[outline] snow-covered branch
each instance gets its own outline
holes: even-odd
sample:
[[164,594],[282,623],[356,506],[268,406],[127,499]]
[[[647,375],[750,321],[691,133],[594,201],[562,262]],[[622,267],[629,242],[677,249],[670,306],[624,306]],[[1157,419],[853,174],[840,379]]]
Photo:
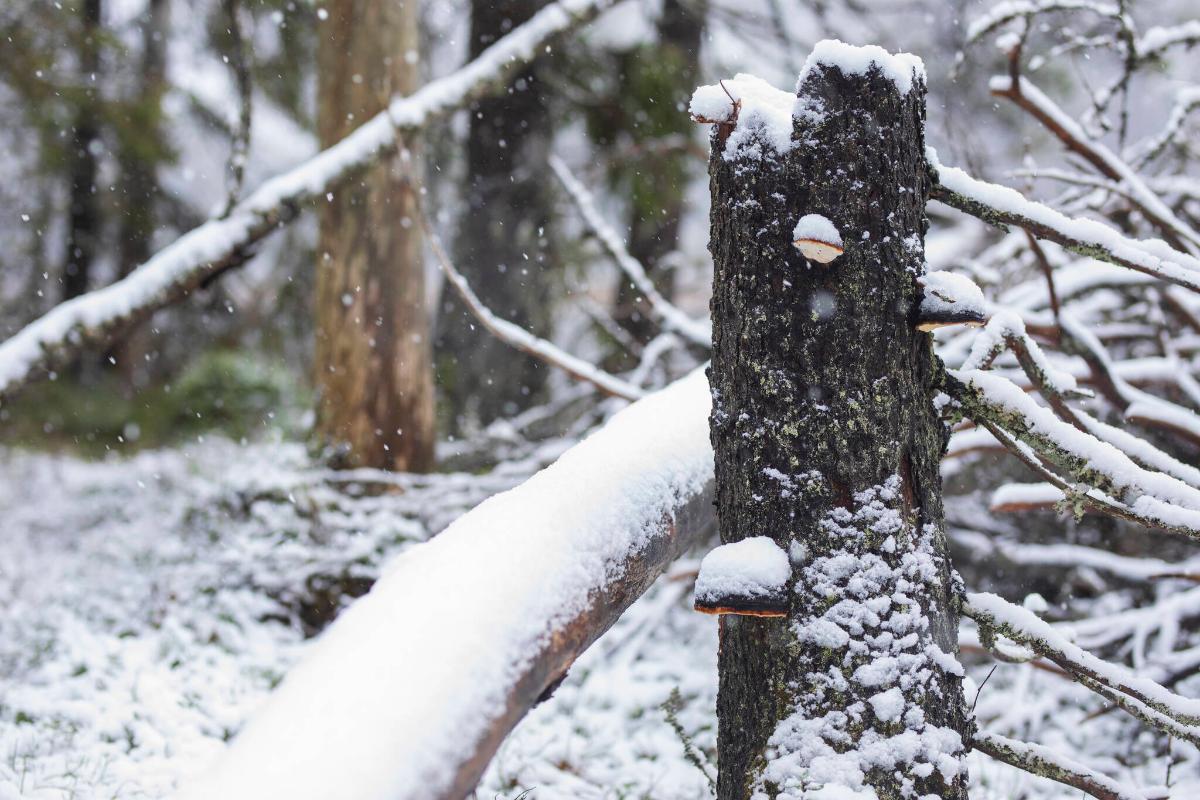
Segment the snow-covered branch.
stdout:
[[997,760],[1022,770],[1078,789],[1099,800],[1164,800],[1170,795],[1166,789],[1157,788],[1144,790],[1127,786],[1041,745],[1014,740],[997,734],[982,732],[973,737],[973,747]]
[[572,174],[564,162],[553,155],[550,159],[550,165],[564,188],[576,206],[588,227],[610,256],[649,303],[653,312],[667,328],[677,333],[691,343],[706,348],[711,348],[711,327],[708,322],[691,318],[667,300],[656,287],[646,272],[642,264],[629,253],[623,241],[599,213],[589,192]]
[[607,395],[634,401],[645,394],[638,386],[620,379],[598,368],[589,362],[567,353],[550,342],[532,334],[520,326],[496,316],[476,295],[463,275],[456,269],[446,253],[426,214],[421,209],[419,216],[433,252],[442,271],[465,305],[486,329],[503,342],[565,372],[574,378],[591,384]]
[[1064,112],[1034,84],[1024,77],[996,76],[989,83],[991,94],[1009,99],[1030,115],[1052,133],[1071,151],[1079,155],[1105,177],[1121,186],[1125,195],[1149,222],[1155,226],[1177,248],[1182,249],[1185,241],[1193,246],[1200,242],[1200,235],[1176,216],[1131,167],[1102,143],[1090,139],[1079,124]]
[[938,179],[931,196],[947,205],[1001,227],[1015,225],[1044,240],[1051,241],[1073,252],[1128,268],[1200,293],[1200,259],[1177,250],[1158,240],[1138,240],[1127,237],[1103,223],[1088,219],[1072,218],[1048,206],[1029,200],[1012,189],[972,178],[960,169],[937,164],[931,157]]
[[1085,685],[1116,703],[1148,724],[1200,744],[1200,699],[1183,697],[1148,678],[1133,673],[1121,666],[1107,662],[1080,648],[1053,627],[1028,610],[1013,604],[992,593],[971,593],[963,605],[963,613],[979,625],[981,641],[987,646],[1001,635],[1056,664]]
[[701,369],[618,413],[606,426],[519,487],[486,500],[431,541],[410,548],[390,564],[372,590],[335,620],[214,766],[182,792],[187,799],[287,797],[293,800],[458,800],[469,793],[508,731],[562,678],[575,659],[635,601],[678,554],[711,528],[713,457],[708,439],[709,387]]
[[[1200,539],[1200,490],[1172,476],[1141,467],[1117,447],[1061,420],[1049,409],[1040,406],[1021,389],[1003,377],[979,370],[949,370],[945,389],[960,403],[967,416],[986,426],[993,435],[1014,450],[1026,463],[1069,495],[1076,493],[1105,512],[1122,511],[1119,515],[1156,527]],[[1048,470],[1040,466],[1032,451],[1061,466],[1086,487],[1078,490],[1050,477]],[[1015,447],[1011,437],[1019,441],[1020,447]]]
[[61,304],[0,345],[0,398],[11,393],[42,371],[50,369],[89,344],[105,342],[126,327],[183,298],[224,271],[248,260],[256,243],[296,217],[302,206],[322,199],[354,175],[396,151],[403,136],[461,108],[478,97],[502,87],[505,76],[533,58],[549,39],[577,27],[610,5],[612,0],[562,0],[554,1],[455,73],[431,82],[412,95],[393,99],[389,106],[340,142],[295,168],[264,183],[254,193],[234,206],[224,218],[210,220],[177,240],[119,282]]

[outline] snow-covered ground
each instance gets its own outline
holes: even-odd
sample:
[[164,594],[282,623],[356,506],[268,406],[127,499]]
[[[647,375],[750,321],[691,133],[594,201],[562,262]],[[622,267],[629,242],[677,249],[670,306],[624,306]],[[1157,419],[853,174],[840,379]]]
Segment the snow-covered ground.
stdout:
[[[364,472],[341,475],[311,466],[301,445],[278,443],[241,445],[216,438],[190,447],[101,462],[7,450],[0,457],[0,798],[162,798],[185,777],[203,770],[306,648],[305,629],[317,624],[333,583],[361,591],[383,559],[434,534],[482,499],[515,484],[560,453],[567,442],[550,443],[489,473],[410,477]],[[521,724],[495,757],[475,797],[551,800],[686,799],[711,797],[707,778],[715,773],[716,619],[691,610],[696,559],[679,561],[575,666],[565,684]],[[977,708],[988,729],[1055,746],[1132,783],[1163,784],[1165,759],[1151,754],[1148,767],[1127,767],[1162,746],[1155,736],[1138,734],[1121,713],[1098,714],[1095,696],[1051,671],[1006,664],[985,685]],[[973,797],[985,800],[1066,800],[1079,794],[972,755]],[[1173,798],[1196,797],[1194,753],[1177,745]],[[992,664],[963,657],[976,684],[967,686],[970,700]]]

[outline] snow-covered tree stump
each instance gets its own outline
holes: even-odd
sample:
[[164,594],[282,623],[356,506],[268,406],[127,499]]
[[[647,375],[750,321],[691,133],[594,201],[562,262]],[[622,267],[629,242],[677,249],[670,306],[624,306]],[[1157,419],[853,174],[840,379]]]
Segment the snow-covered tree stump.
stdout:
[[711,249],[714,265],[711,439],[715,448],[718,515],[724,543],[766,535],[791,555],[786,618],[725,614],[720,618],[719,791],[720,800],[813,797],[956,800],[967,797],[964,756],[969,724],[955,658],[958,591],[947,559],[938,465],[946,437],[934,405],[937,362],[929,334],[919,330],[925,203],[931,186],[923,145],[924,71],[915,57],[823,41],[809,58],[794,96],[746,75],[698,90],[691,108],[697,121],[713,123]]

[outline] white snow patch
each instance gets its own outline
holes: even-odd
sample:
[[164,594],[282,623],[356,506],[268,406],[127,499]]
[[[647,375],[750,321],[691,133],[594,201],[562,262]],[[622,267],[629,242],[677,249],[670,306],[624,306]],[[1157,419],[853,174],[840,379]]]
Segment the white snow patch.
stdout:
[[809,239],[841,247],[843,246],[843,241],[840,233],[835,225],[828,218],[818,214],[805,214],[797,223],[793,231],[793,240]]
[[906,94],[912,90],[914,79],[924,82],[926,78],[924,64],[918,56],[908,53],[893,54],[876,45],[854,46],[835,39],[827,39],[817,43],[808,57],[799,75],[798,85],[803,84],[811,72],[819,65],[835,67],[845,74],[866,74],[875,68],[894,83],[901,94]]
[[702,561],[696,584],[696,598],[748,597],[755,598],[775,594],[784,588],[791,574],[791,565],[786,551],[767,536],[752,537],[736,542],[719,546],[706,555]]
[[895,687],[872,696],[868,699],[877,718],[887,722],[898,720],[903,712],[905,704],[905,698],[899,688]]

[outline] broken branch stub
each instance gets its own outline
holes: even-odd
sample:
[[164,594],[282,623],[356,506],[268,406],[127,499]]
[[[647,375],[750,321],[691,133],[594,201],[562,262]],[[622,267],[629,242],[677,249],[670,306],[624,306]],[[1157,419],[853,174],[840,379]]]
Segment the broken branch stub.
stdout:
[[926,332],[951,325],[983,326],[988,320],[985,297],[979,287],[965,276],[947,271],[928,272],[919,278],[922,290],[922,298],[918,309],[917,328]]

